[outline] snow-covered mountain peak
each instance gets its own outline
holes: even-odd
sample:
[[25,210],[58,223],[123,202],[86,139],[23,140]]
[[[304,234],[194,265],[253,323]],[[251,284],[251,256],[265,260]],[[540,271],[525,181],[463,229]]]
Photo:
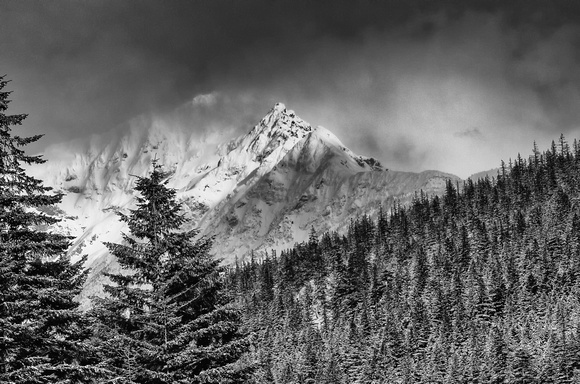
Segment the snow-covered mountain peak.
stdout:
[[243,151],[254,154],[254,160],[260,161],[268,157],[279,148],[284,152],[288,151],[300,140],[309,134],[312,130],[311,125],[300,118],[291,110],[287,110],[284,104],[280,103],[276,103],[273,107],[249,133],[235,140],[228,144],[228,152],[239,148]]
[[228,196],[234,196],[242,192],[256,182],[264,175],[268,173],[295,147],[306,138],[313,130],[310,124],[301,119],[292,110],[287,110],[284,104],[278,102],[248,133],[223,145],[219,146],[217,153],[220,157],[216,164],[208,168],[206,172],[193,180],[186,189],[188,195],[209,208],[213,208]]
[[312,228],[319,232],[329,230],[343,231],[350,219],[363,212],[370,214],[377,213],[380,206],[389,206],[397,199],[407,202],[419,188],[433,194],[444,190],[446,179],[456,177],[436,172],[412,173],[388,171],[375,159],[353,153],[330,131],[320,126],[314,127],[278,102],[250,131],[234,140],[225,143],[226,131],[193,126],[175,126],[154,118],[137,119],[117,135],[99,135],[88,140],[60,144],[45,153],[48,163],[32,167],[30,171],[56,190],[66,193],[60,208],[64,219],[59,226],[60,232],[76,237],[70,251],[72,255],[89,254],[87,266],[93,269],[85,294],[93,292],[103,280],[102,272],[118,268],[102,242],[119,242],[126,227],[118,220],[117,212],[127,212],[135,203],[134,184],[138,176],[145,176],[150,171],[152,159],[156,159],[170,172],[169,187],[175,188],[188,220],[188,227],[198,227],[201,235],[215,236],[213,253],[227,263],[238,257],[242,260],[248,253],[284,249],[295,242],[307,239]]
[[296,131],[301,130],[310,131],[312,126],[295,115],[295,112],[286,108],[285,104],[281,103],[276,103],[260,122],[259,126],[271,131],[276,131],[280,130],[285,131]]

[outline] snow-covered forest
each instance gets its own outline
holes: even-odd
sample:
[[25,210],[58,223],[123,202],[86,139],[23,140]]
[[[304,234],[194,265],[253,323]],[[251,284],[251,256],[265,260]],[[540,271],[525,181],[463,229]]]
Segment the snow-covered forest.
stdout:
[[71,264],[67,251],[71,240],[48,229],[57,221],[41,209],[58,203],[63,197],[44,186],[42,180],[27,175],[23,165],[45,161],[41,157],[27,155],[24,148],[41,137],[22,138],[15,132],[27,115],[8,115],[9,94],[5,77],[1,77],[0,90],[0,383],[569,383],[580,382],[580,144],[562,137],[544,152],[535,147],[530,156],[502,163],[496,177],[447,184],[444,195],[432,197],[418,191],[411,204],[383,207],[376,221],[361,212],[344,233],[311,234],[310,239],[278,254],[255,253],[251,260],[225,267],[209,255],[212,238],[196,236],[197,230],[181,230],[187,222],[162,165],[155,162],[148,176],[137,177],[137,207],[119,215],[129,228],[121,243],[106,244],[124,270],[110,275],[106,298],[94,298],[91,310],[81,312],[77,299],[87,277],[83,259]]
[[259,336],[251,354],[259,366],[254,377],[257,383],[569,383],[580,382],[580,144],[575,140],[571,147],[563,137],[545,153],[535,149],[527,160],[521,157],[502,165],[497,177],[465,182],[458,186],[449,182],[444,196],[427,196],[419,192],[410,206],[395,206],[374,221],[363,215],[351,223],[347,233],[327,233],[319,239],[315,237],[280,254],[236,266],[229,275],[229,285],[244,310],[244,326]]

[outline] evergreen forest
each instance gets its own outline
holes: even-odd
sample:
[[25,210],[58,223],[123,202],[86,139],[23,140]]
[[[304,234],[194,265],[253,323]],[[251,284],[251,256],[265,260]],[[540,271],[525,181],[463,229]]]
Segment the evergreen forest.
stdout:
[[396,205],[380,212],[376,221],[364,215],[350,223],[347,233],[325,233],[319,239],[313,232],[309,240],[277,255],[272,254],[237,265],[228,273],[228,284],[244,311],[244,322],[256,341],[250,353],[257,365],[254,383],[427,383],[580,383],[580,145],[576,141],[570,146],[563,137],[543,153],[535,147],[528,160],[521,157],[502,165],[496,177],[467,181],[460,186],[448,182],[444,196],[428,196],[418,192],[410,206]]
[[135,208],[119,214],[128,227],[121,244],[106,244],[123,268],[123,273],[109,274],[106,297],[94,299],[91,310],[82,312],[76,299],[85,281],[84,259],[74,260],[66,253],[72,239],[46,230],[58,221],[41,208],[59,203],[63,197],[26,172],[25,165],[45,162],[40,156],[27,156],[23,148],[41,136],[24,138],[12,133],[27,116],[6,114],[10,92],[2,91],[9,82],[0,76],[0,382],[13,384],[132,383],[146,384],[193,383],[283,383],[287,384],[338,383],[580,383],[580,144],[561,138],[544,152],[534,146],[531,156],[502,163],[496,177],[448,184],[442,197],[417,192],[411,204],[383,207],[376,217],[362,216],[351,222],[346,233],[311,233],[310,239],[278,254],[254,254],[250,259],[225,268],[210,253],[212,238],[199,237],[197,230],[184,230],[186,220],[174,190],[167,187],[168,175],[155,160],[150,174],[136,180],[137,202]]

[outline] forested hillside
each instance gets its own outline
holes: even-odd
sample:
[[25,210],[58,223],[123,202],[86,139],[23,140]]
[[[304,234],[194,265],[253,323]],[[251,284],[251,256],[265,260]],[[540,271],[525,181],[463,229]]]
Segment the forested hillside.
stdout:
[[243,305],[247,328],[255,334],[255,347],[251,353],[258,367],[253,377],[257,383],[580,383],[580,145],[575,141],[570,148],[563,136],[548,151],[541,153],[535,147],[528,160],[520,157],[502,166],[496,178],[466,181],[462,186],[448,183],[445,195],[433,197],[418,193],[410,206],[385,207],[376,221],[364,216],[350,223],[348,234],[327,233],[277,255],[257,255],[251,262],[235,266],[228,275],[229,288]]

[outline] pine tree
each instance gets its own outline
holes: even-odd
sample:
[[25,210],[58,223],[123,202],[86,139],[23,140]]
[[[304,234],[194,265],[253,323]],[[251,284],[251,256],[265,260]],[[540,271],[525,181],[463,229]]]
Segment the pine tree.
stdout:
[[120,219],[128,224],[129,234],[123,234],[124,244],[105,244],[126,271],[108,275],[114,284],[105,286],[108,297],[98,300],[94,312],[99,321],[98,335],[103,346],[103,357],[122,382],[137,383],[226,383],[244,381],[245,371],[237,361],[247,348],[247,339],[239,332],[240,312],[229,304],[224,294],[222,272],[219,261],[212,259],[208,252],[211,246],[211,239],[203,238],[194,241],[197,231],[180,231],[185,220],[175,196],[175,191],[167,187],[167,175],[155,161],[150,177],[139,177],[135,188],[141,195],[137,200],[137,208],[130,210],[129,215],[120,214]]
[[[66,254],[69,243],[68,237],[40,230],[56,223],[58,219],[41,212],[45,207],[60,203],[62,194],[50,194],[51,188],[43,186],[42,181],[28,175],[22,166],[26,164],[39,164],[45,161],[39,156],[27,156],[22,147],[41,139],[41,135],[23,138],[12,134],[12,127],[20,125],[27,115],[6,115],[10,92],[0,92],[0,331],[0,383],[90,383],[103,371],[91,364],[91,349],[88,344],[90,320],[78,310],[79,303],[73,299],[79,294],[87,274],[83,271],[84,259],[72,264]],[[2,75],[0,79],[0,91],[8,84]]]

